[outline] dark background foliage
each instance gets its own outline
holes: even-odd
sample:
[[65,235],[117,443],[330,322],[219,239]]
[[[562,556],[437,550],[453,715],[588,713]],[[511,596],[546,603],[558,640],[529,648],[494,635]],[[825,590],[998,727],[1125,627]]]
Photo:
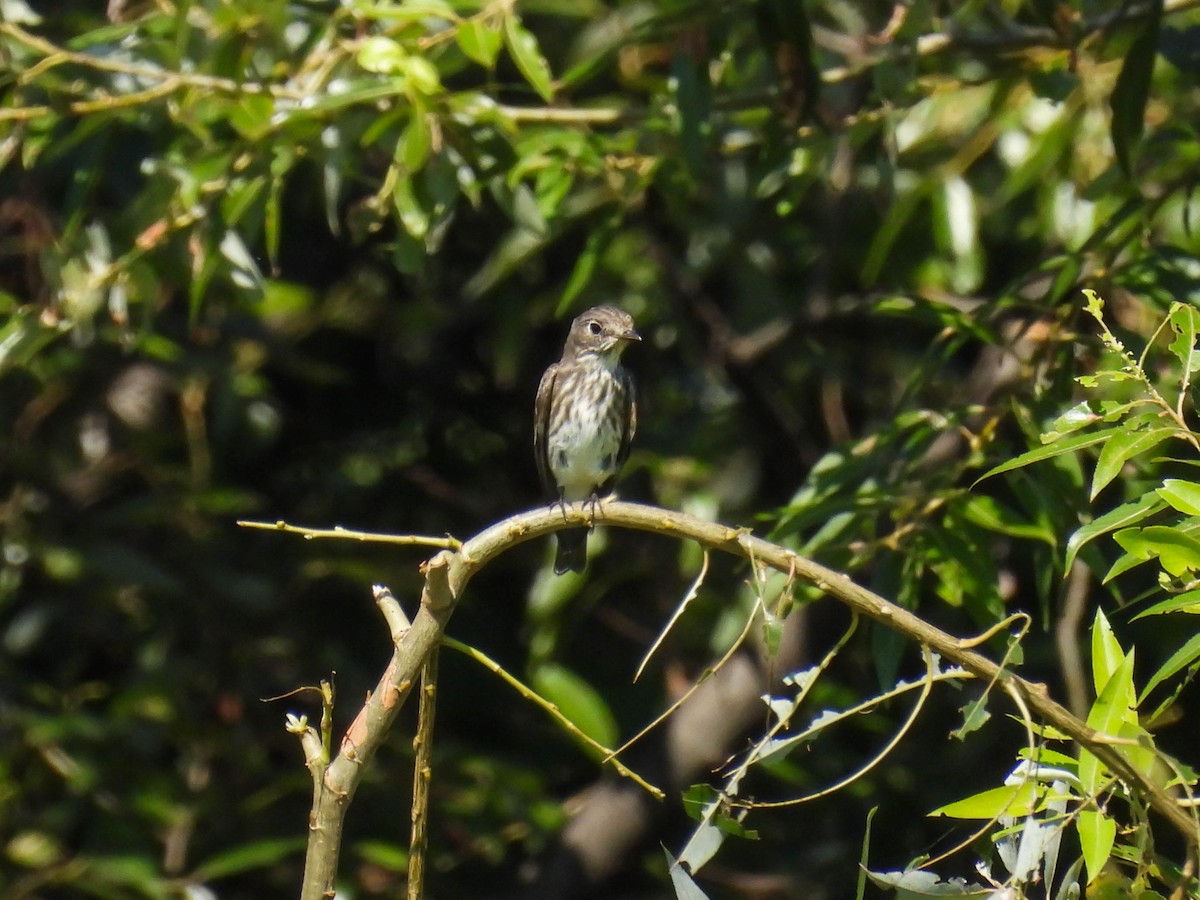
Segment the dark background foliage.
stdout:
[[[642,420],[620,494],[757,528],[852,574],[957,634],[978,632],[1015,608],[1035,616],[1025,666],[1064,692],[1071,678],[1052,637],[1064,614],[1063,541],[1089,509],[1079,467],[1067,462],[968,488],[1067,405],[1096,352],[1078,318],[1080,285],[1104,289],[1123,333],[1148,335],[1169,300],[1196,301],[1196,114],[1195,3],[865,3],[322,3],[198,0],[56,3],[0,1],[0,736],[0,879],[7,896],[170,897],[203,886],[222,898],[288,896],[298,885],[311,787],[285,712],[318,712],[310,694],[263,702],[337,673],[339,729],[378,675],[390,647],[368,591],[377,582],[415,604],[422,550],[294,538],[237,528],[242,518],[463,538],[541,501],[530,449],[532,395],[574,312],[603,301],[629,309],[647,339],[626,357],[639,382]],[[553,663],[593,686],[555,699],[602,706],[628,736],[720,653],[747,613],[746,570],[721,560],[644,681],[629,684],[638,660],[696,573],[698,553],[664,539],[609,531],[584,580],[554,580],[542,542],[508,554],[474,581],[450,631],[533,681]],[[432,820],[431,896],[519,895],[596,764],[486,671],[447,653],[443,659]],[[869,808],[879,805],[871,862],[893,868],[952,839],[925,811],[1002,779],[1018,728],[1000,722],[959,746],[945,742],[964,696],[948,690],[885,764],[847,791],[795,811],[752,815],[761,841],[728,843],[707,878],[714,896],[849,896]],[[396,895],[407,842],[411,718],[405,717],[353,805],[342,868],[347,897]],[[836,780],[882,744],[906,712],[891,707],[760,776],[762,797],[799,795]],[[880,630],[862,627],[814,698],[814,714],[921,671],[917,653]],[[601,896],[669,896],[657,842],[675,849],[689,829],[676,797]],[[818,603],[808,610],[809,655],[823,654],[845,627],[845,614]],[[1130,631],[1152,659],[1170,652],[1160,628]],[[1102,509],[1138,492],[1133,469],[1098,499]],[[1094,584],[1083,602],[1113,604]]]

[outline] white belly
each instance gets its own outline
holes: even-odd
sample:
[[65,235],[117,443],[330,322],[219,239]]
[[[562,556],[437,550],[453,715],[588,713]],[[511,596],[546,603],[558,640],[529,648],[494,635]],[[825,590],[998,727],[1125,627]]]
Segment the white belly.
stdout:
[[580,422],[573,419],[567,426],[556,430],[547,445],[549,467],[566,501],[586,500],[599,486],[614,474],[619,447],[619,436],[615,429],[600,429],[596,420]]

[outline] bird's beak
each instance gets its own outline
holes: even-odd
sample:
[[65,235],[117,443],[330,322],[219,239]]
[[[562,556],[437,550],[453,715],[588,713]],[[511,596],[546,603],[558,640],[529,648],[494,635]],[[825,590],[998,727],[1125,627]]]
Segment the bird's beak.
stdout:
[[642,340],[641,335],[635,330],[631,329],[618,336],[620,340],[638,342]]

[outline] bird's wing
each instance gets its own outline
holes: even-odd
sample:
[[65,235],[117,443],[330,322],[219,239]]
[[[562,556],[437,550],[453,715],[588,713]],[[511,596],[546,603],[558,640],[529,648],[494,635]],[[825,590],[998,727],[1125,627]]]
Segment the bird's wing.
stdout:
[[553,395],[558,372],[559,364],[555,363],[548,367],[541,379],[535,398],[534,419],[534,452],[540,479],[546,492],[551,495],[557,495],[558,489],[549,466],[547,443],[547,436],[549,428]]
[[617,465],[618,469],[622,467],[629,455],[632,442],[637,427],[637,413],[634,381],[627,370],[621,369],[621,375],[622,399],[625,407],[621,416],[622,432],[619,447]]

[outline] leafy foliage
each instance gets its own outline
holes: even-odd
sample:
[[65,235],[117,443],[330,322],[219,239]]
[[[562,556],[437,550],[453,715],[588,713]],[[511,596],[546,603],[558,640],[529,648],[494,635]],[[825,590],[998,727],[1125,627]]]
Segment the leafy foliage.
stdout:
[[[406,603],[419,584],[416,553],[239,532],[232,522],[250,517],[460,536],[539,500],[528,448],[532,391],[572,311],[602,300],[628,308],[649,340],[629,361],[639,379],[643,423],[621,493],[765,529],[958,633],[988,632],[1016,608],[1036,623],[1015,648],[998,636],[981,647],[1058,685],[1082,674],[1048,644],[1051,626],[1069,633],[1063,572],[1100,572],[1118,603],[1140,597],[1136,619],[1112,607],[1094,713],[1174,759],[1180,738],[1127,711],[1188,715],[1199,649],[1171,626],[1195,613],[1198,546],[1192,403],[1200,277],[1196,270],[1196,10],[1189,4],[853,2],[621,3],[131,0],[95,3],[0,0],[0,681],[0,878],[7,895],[169,896],[208,886],[229,898],[294,892],[310,786],[282,717],[319,711],[306,695],[260,704],[335,673],[340,697],[362,696],[388,649],[367,586],[385,580]],[[701,564],[699,549],[601,532],[586,580],[554,580],[541,547],[505,559],[454,622],[455,634],[543,687],[598,735],[630,734],[668,704],[661,697],[723,655],[756,611],[768,621],[753,637],[776,649],[789,609],[810,616],[809,653],[822,659],[847,628],[810,587],[728,568],[711,571],[635,688],[629,676]],[[559,801],[594,770],[594,761],[486,673],[446,659],[434,783],[431,894],[516,890],[520,863],[550,850],[564,817]],[[850,883],[867,806],[879,806],[869,866],[899,866],[939,840],[944,822],[913,823],[911,813],[995,787],[983,773],[1012,769],[1005,720],[976,707],[953,767],[922,722],[852,789],[791,812],[711,816],[726,874],[696,873],[701,887],[736,892],[738,872],[769,872],[817,897]],[[874,698],[927,676],[928,665],[887,630],[863,628],[796,694],[762,683],[771,729],[836,710],[873,710],[747,769],[739,795],[818,792],[885,745],[906,714]],[[359,798],[343,857],[344,890],[357,896],[395,895],[406,856],[407,743],[398,736]],[[1089,798],[1131,799],[1077,757],[1068,800],[1038,779],[1037,830],[1073,802],[1087,878],[1106,855],[1145,881],[1142,821],[1086,807]],[[609,893],[692,881],[654,846]],[[826,820],[834,837],[796,851],[795,828]],[[657,838],[677,850],[697,824],[672,823]],[[940,688],[926,703],[936,722],[956,717]],[[1049,832],[1038,830],[1024,856],[1047,859]],[[1095,291],[1087,319],[1075,301],[1083,286]],[[762,753],[782,732],[740,745]]]

